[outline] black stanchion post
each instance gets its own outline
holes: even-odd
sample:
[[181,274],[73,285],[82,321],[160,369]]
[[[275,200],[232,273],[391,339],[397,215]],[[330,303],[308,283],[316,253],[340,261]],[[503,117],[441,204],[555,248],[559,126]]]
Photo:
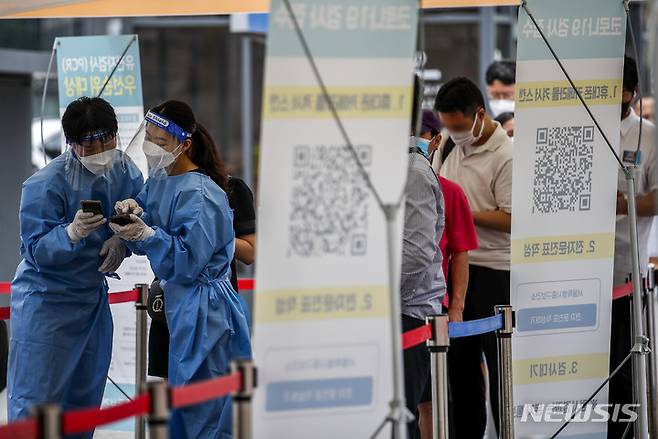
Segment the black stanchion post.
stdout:
[[432,325],[432,338],[426,342],[428,348],[430,352],[431,364],[432,398],[432,413],[433,439],[447,439],[449,435],[448,416],[448,386],[447,363],[447,354],[449,347],[448,318],[448,314],[441,314],[427,317],[425,322]]
[[503,327],[497,331],[499,371],[500,375],[499,380],[499,411],[500,439],[514,439],[514,421],[513,398],[512,357],[512,336],[514,325],[514,319],[513,310],[510,305],[497,305],[494,312],[503,316]]
[[648,417],[650,438],[658,438],[658,362],[655,339],[656,335],[655,306],[657,289],[656,288],[656,276],[658,273],[654,264],[649,264],[647,279],[647,290],[645,298],[646,302],[645,312],[647,333],[650,340],[650,345],[651,351],[648,357],[647,377],[648,397]]
[[[136,314],[136,363],[135,388],[137,393],[142,392],[146,387],[147,359],[147,314],[148,284],[138,284],[134,286],[138,292],[138,297],[135,304]],[[135,439],[146,439],[145,421],[144,417],[140,416],[135,419]]]
[[171,404],[170,395],[167,381],[148,382],[148,389],[151,401],[151,410],[148,418],[149,432],[149,439],[169,439],[169,416]]
[[59,439],[63,438],[62,414],[61,407],[56,404],[42,404],[34,407],[33,412],[38,421],[39,427],[39,439]]
[[256,385],[256,370],[251,359],[236,359],[231,364],[231,373],[239,372],[241,376],[241,389],[232,395],[233,401],[232,413],[233,417],[232,421],[233,435],[233,439],[251,439],[253,434],[252,431],[252,399]]

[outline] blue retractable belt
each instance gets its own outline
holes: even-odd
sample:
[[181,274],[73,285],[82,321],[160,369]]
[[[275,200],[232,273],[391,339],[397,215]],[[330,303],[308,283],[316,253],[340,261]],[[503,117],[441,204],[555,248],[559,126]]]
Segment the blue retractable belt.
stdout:
[[489,333],[503,328],[503,314],[499,314],[494,316],[480,319],[463,322],[453,322],[448,324],[449,338],[460,338]]

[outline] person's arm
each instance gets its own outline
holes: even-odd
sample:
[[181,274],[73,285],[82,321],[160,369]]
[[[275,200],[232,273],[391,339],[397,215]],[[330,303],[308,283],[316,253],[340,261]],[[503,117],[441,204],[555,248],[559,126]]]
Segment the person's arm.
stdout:
[[448,241],[447,250],[452,255],[450,269],[451,290],[450,295],[450,302],[448,312],[450,321],[461,321],[466,296],[468,288],[469,276],[468,251],[478,249],[477,237],[469,203],[462,189],[456,186],[452,204],[452,226],[448,231]]
[[405,190],[405,216],[403,238],[401,280],[401,292],[403,297],[408,297],[412,295],[420,280],[434,261],[434,257],[439,250],[437,244],[439,240],[435,233],[439,216],[437,205],[439,201],[434,190],[432,179],[436,182],[436,177],[432,174],[432,170],[428,167],[427,172],[423,172],[410,163],[408,179]]
[[[656,200],[657,192],[655,191],[649,192],[651,193],[636,197],[636,203],[637,215],[641,217],[649,217],[657,215],[656,208]],[[617,196],[617,215],[628,215],[628,199],[624,194],[618,191]]]
[[62,265],[74,260],[85,246],[85,239],[73,243],[67,233],[66,229],[69,224],[64,200],[61,195],[62,189],[58,184],[49,182],[38,184],[28,184],[23,186],[19,215],[22,247],[22,256],[37,267]]
[[487,228],[507,233],[511,233],[511,212],[512,182],[512,160],[511,156],[503,163],[498,171],[493,184],[494,195],[497,206],[497,210],[487,211],[473,212],[473,219],[476,226]]
[[473,218],[475,225],[482,227],[504,232],[509,233],[511,232],[511,214],[499,210],[491,211],[473,212]]
[[256,234],[249,234],[241,236],[235,238],[235,256],[237,259],[245,264],[250,265],[255,262],[255,246]]
[[232,177],[229,180],[228,197],[230,206],[233,210],[233,227],[235,234],[235,258],[245,264],[250,265],[254,263],[255,259],[255,241],[256,237],[255,220],[255,214],[253,194],[244,181],[238,178]]
[[465,251],[452,254],[450,265],[450,277],[451,281],[450,302],[448,312],[450,322],[459,322],[463,321],[463,313],[469,277],[468,258],[468,252]]

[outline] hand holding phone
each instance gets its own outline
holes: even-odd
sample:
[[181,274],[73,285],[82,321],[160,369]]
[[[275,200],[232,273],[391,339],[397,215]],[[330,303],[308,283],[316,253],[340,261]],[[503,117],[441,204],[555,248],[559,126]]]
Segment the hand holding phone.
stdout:
[[101,201],[96,200],[83,200],[81,203],[81,209],[77,211],[73,220],[67,227],[66,230],[69,237],[72,242],[76,243],[90,235],[90,234],[104,225],[107,221],[104,217]]

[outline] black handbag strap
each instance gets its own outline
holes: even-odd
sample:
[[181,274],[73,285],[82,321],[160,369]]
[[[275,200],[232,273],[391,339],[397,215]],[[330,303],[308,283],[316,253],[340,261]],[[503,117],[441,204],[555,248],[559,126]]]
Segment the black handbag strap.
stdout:
[[449,154],[451,153],[455,146],[455,143],[450,136],[448,138],[443,147],[441,153],[441,163],[444,163]]

